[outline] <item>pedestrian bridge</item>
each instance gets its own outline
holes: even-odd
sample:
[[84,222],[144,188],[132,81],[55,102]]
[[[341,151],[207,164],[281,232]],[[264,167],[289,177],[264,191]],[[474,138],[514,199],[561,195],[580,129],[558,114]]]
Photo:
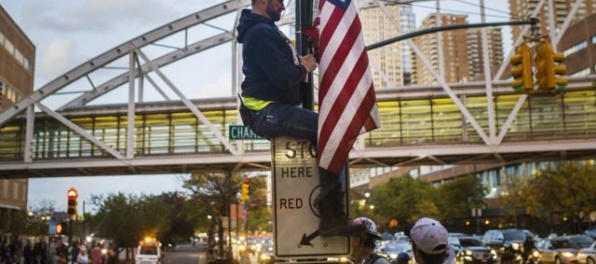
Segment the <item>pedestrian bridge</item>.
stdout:
[[[239,71],[239,49],[234,41],[234,15],[250,1],[230,0],[192,14],[145,33],[105,52],[67,72],[0,112],[0,178],[186,173],[217,170],[234,171],[269,170],[271,166],[271,142],[261,139],[229,140],[229,126],[240,125],[237,110],[236,88],[241,78]],[[450,84],[438,73],[434,72],[438,86],[415,86],[375,85],[382,127],[359,137],[350,155],[350,168],[400,166],[466,164],[508,164],[531,161],[581,159],[593,157],[596,152],[596,75],[569,78],[569,86],[557,94],[514,94],[508,81],[499,80],[505,68],[505,62],[492,81]],[[232,80],[230,97],[199,99],[186,95],[173,74],[167,75],[166,66],[212,49],[221,45],[231,45]],[[122,87],[129,92],[123,103],[90,104],[96,99]],[[165,99],[147,101],[143,95],[146,82]],[[59,95],[77,92],[77,97],[65,102]],[[171,99],[162,87],[167,87],[178,99]],[[290,13],[279,24],[295,21]],[[183,74],[183,78],[192,78],[192,73]]]
[[[596,93],[592,81],[596,76],[572,80],[565,92],[554,95],[522,95],[513,93],[508,82],[495,83],[493,96],[494,120],[489,117],[483,83],[451,86],[463,108],[459,107],[440,87],[408,87],[380,90],[377,94],[382,127],[361,136],[350,153],[351,168],[380,166],[471,164],[489,163],[496,164],[518,163],[526,161],[580,159],[592,157],[596,152]],[[208,124],[199,118],[180,101],[137,104],[134,116],[134,132],[132,136],[132,157],[128,157],[128,105],[114,105],[73,107],[60,111],[58,116],[45,113],[35,113],[33,125],[29,123],[26,114],[15,117],[0,128],[0,177],[34,177],[179,173],[210,170],[268,170],[271,165],[270,142],[262,139],[240,140],[229,140],[229,126],[239,125],[236,99],[232,97],[191,101],[208,120]],[[28,145],[27,126],[34,127]],[[466,110],[471,118],[466,117]]]

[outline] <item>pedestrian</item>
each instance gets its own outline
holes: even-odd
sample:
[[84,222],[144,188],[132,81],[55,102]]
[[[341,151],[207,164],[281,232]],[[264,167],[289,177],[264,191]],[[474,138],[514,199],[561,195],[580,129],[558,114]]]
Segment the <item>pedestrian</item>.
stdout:
[[86,264],[90,263],[89,255],[88,255],[86,246],[85,245],[81,245],[79,248],[79,252],[76,258],[76,262],[79,264]]
[[424,217],[420,219],[413,224],[406,227],[405,233],[411,240],[414,259],[418,264],[448,264],[455,263],[455,254],[453,249],[449,246],[448,239],[448,232],[441,224],[441,223],[433,219]]
[[24,263],[27,264],[32,264],[34,255],[33,252],[33,247],[31,243],[31,241],[27,240],[25,247],[23,249],[23,253]]
[[515,259],[515,255],[512,253],[508,251],[506,251],[502,254],[501,259],[501,264],[513,264]]
[[[302,95],[301,84],[308,74],[314,71],[317,66],[314,55],[298,56],[295,48],[292,43],[274,23],[280,20],[282,11],[286,9],[282,0],[251,0],[252,10],[246,9],[242,11],[239,23],[237,27],[238,34],[237,38],[238,42],[243,44],[243,73],[245,78],[241,85],[242,91],[241,105],[239,110],[244,124],[250,126],[254,133],[270,140],[279,136],[287,136],[312,142],[317,142],[318,114],[311,110],[296,106],[303,100]],[[320,215],[319,233],[322,237],[337,236],[347,236],[361,234],[366,231],[362,226],[354,225],[346,215],[344,200],[344,191],[340,182],[341,176],[319,168],[320,192],[314,201]]]
[[107,264],[118,264],[119,258],[117,249],[110,247],[108,251],[108,255]]
[[66,264],[68,260],[67,259],[68,254],[68,250],[67,248],[62,241],[59,241],[55,249],[54,260],[54,264]]
[[411,259],[411,255],[406,252],[400,252],[394,262],[391,263],[394,264],[408,264]]
[[363,234],[354,236],[353,235],[351,240],[352,244],[352,252],[351,257],[354,264],[391,264],[385,257],[381,256],[374,252],[376,247],[376,241],[382,238],[377,231],[376,224],[370,219],[366,217],[359,217],[353,220],[354,225],[361,225],[365,227],[367,231]]
[[90,257],[91,255],[91,263],[94,264],[103,264],[102,253],[99,242],[92,248],[91,252]]

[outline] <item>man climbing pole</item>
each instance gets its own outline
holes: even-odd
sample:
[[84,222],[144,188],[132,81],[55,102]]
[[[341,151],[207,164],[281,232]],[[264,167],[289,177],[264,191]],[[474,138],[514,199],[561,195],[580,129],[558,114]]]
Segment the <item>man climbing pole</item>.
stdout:
[[[249,126],[257,135],[269,139],[281,136],[286,136],[318,142],[318,131],[320,120],[319,114],[310,109],[296,106],[308,98],[308,91],[304,91],[304,81],[313,79],[309,76],[317,67],[316,58],[311,54],[299,55],[291,41],[282,33],[274,23],[281,18],[281,12],[286,9],[282,0],[251,0],[252,10],[246,9],[242,11],[238,28],[238,42],[243,44],[243,71],[245,78],[241,86],[242,94],[240,112],[244,124]],[[366,228],[361,225],[354,225],[346,212],[340,174],[341,168],[331,171],[323,168],[319,168],[320,191],[315,200],[315,205],[319,210],[320,215],[319,234],[324,237],[357,235],[365,232]],[[307,6],[312,13],[312,1],[298,1]],[[342,164],[347,160],[347,154],[343,159]],[[307,89],[312,89],[312,84]]]

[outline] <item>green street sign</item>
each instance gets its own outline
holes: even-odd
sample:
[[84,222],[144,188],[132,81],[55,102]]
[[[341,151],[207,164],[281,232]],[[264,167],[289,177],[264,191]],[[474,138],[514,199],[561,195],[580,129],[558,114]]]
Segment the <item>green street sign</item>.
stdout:
[[229,128],[228,133],[229,131],[228,136],[230,140],[254,140],[265,139],[255,134],[248,126],[236,125],[230,125]]

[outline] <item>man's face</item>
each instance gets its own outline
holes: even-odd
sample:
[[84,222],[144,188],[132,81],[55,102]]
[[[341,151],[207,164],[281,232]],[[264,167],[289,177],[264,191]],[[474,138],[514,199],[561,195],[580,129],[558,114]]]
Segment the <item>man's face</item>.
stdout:
[[285,8],[283,1],[284,0],[269,0],[267,6],[266,10],[267,14],[273,22],[275,22],[279,21],[281,17],[281,12],[286,9]]

